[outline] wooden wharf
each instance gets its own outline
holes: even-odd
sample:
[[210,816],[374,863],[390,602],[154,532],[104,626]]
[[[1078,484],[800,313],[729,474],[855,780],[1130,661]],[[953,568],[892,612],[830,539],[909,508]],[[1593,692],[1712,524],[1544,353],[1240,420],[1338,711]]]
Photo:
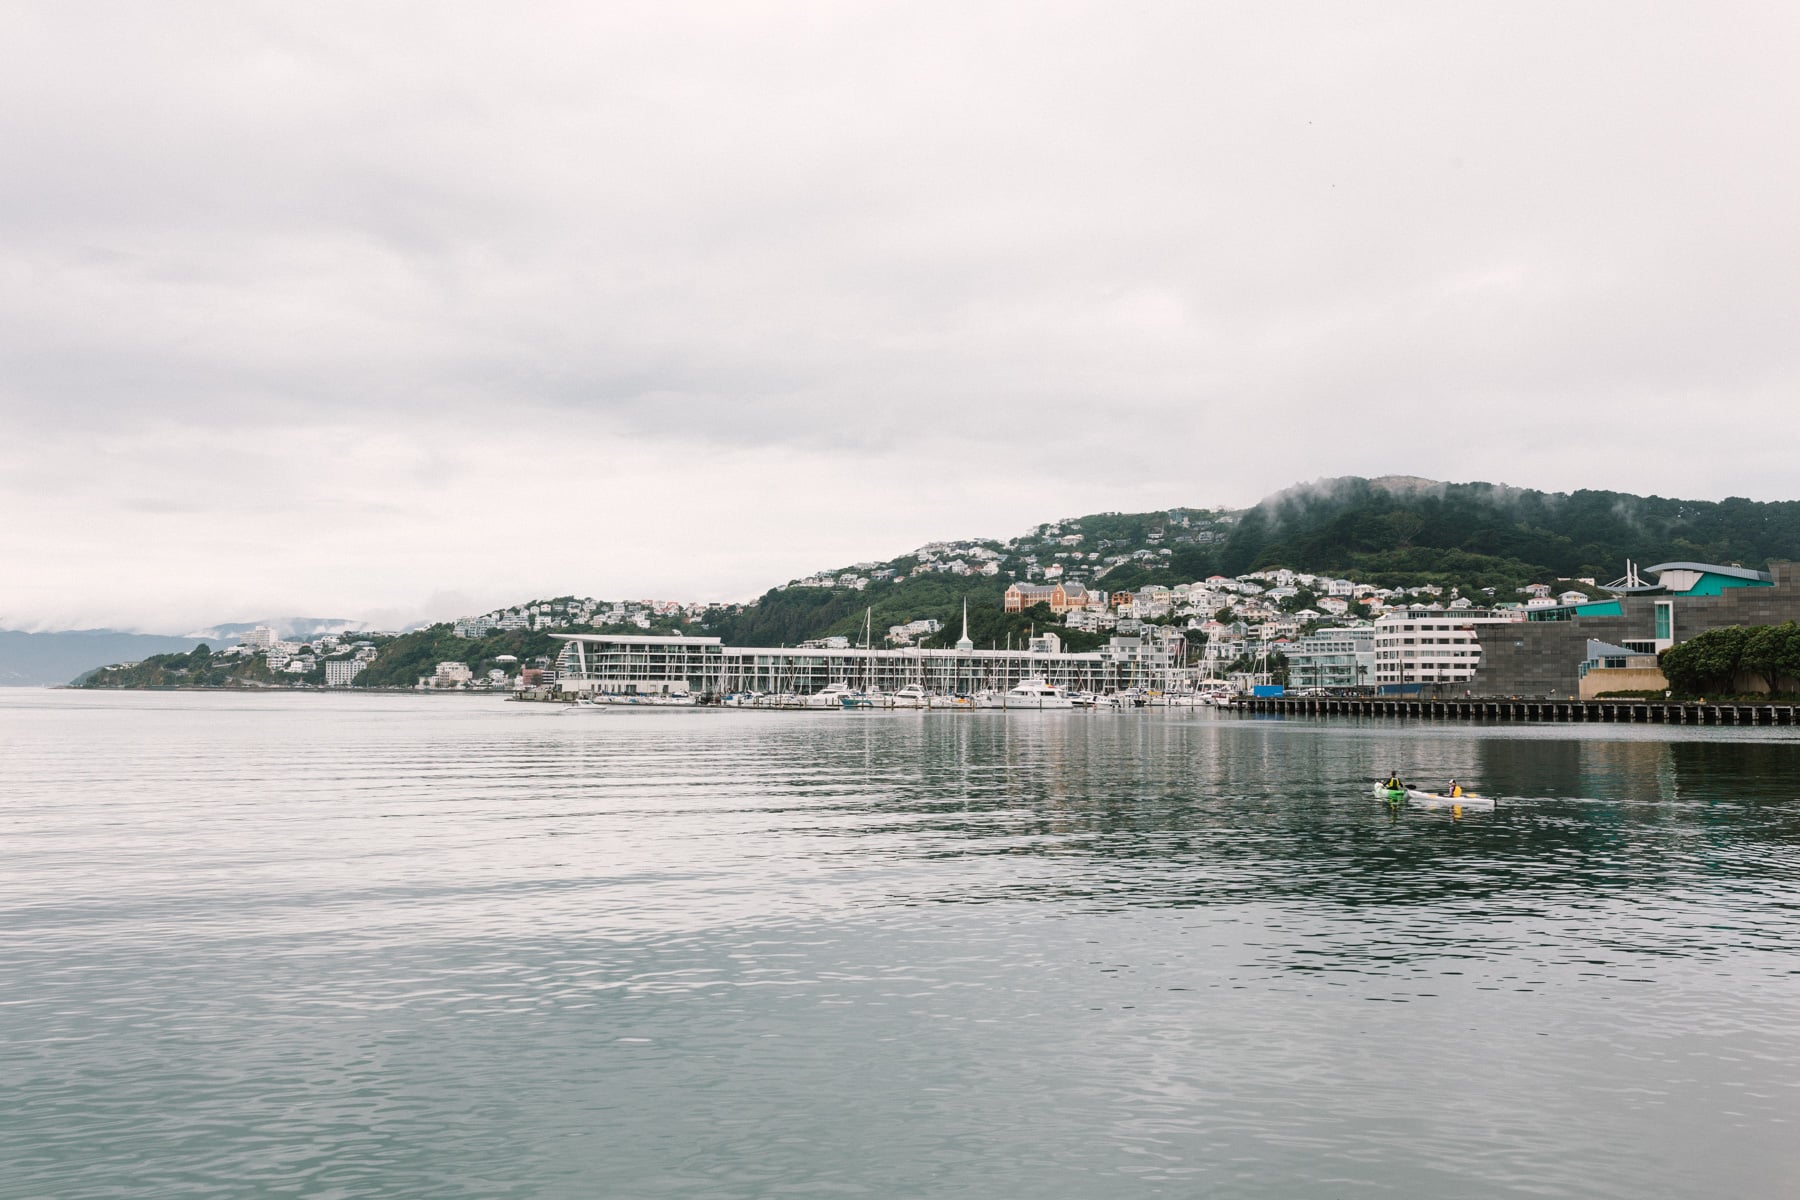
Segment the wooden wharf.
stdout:
[[1233,700],[1232,708],[1254,713],[1299,716],[1352,716],[1514,722],[1624,723],[1723,726],[1794,726],[1800,723],[1800,704],[1664,702],[1633,700],[1522,699],[1518,698],[1318,697],[1277,697],[1244,697]]

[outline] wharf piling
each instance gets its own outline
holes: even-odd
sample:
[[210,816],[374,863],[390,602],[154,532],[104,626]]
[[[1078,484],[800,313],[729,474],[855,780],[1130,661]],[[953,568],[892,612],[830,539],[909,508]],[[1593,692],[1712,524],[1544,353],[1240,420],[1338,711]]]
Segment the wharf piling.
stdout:
[[1256,713],[1301,716],[1359,716],[1507,722],[1637,723],[1648,724],[1731,726],[1792,726],[1800,724],[1800,706],[1787,704],[1665,702],[1621,700],[1479,698],[1441,699],[1410,697],[1252,697],[1235,700],[1233,707]]

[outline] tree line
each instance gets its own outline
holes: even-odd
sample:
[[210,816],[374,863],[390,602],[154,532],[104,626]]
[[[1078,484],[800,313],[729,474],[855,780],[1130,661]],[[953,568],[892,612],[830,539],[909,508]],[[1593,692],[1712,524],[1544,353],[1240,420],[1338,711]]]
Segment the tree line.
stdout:
[[1658,662],[1673,691],[1694,696],[1710,692],[1728,693],[1735,690],[1735,681],[1741,674],[1759,677],[1771,692],[1781,691],[1783,680],[1800,687],[1800,625],[1791,620],[1778,625],[1756,626],[1734,626],[1711,630],[1663,651]]

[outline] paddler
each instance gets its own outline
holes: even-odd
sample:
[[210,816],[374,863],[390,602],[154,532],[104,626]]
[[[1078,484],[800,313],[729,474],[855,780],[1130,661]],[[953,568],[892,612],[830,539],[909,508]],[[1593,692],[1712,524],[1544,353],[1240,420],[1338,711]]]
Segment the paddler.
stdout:
[[1397,773],[1391,771],[1390,776],[1384,785],[1387,790],[1392,791],[1404,790],[1404,786],[1398,778]]
[[1464,794],[1463,789],[1456,779],[1452,778],[1449,783],[1448,790],[1448,795],[1453,798],[1461,798]]

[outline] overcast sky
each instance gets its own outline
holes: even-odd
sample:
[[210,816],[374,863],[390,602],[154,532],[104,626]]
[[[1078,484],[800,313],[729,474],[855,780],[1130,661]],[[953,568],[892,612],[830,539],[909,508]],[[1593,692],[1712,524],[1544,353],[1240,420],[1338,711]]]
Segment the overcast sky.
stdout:
[[0,627],[111,625],[161,631],[257,616],[445,617],[539,594],[742,599],[796,575],[957,535],[1011,536],[1038,521],[1092,510],[1248,503],[1298,479],[1383,472],[1715,498],[1800,496],[1800,155],[1795,154],[1800,10],[1791,5],[1015,3],[425,4],[59,3],[0,6]]

